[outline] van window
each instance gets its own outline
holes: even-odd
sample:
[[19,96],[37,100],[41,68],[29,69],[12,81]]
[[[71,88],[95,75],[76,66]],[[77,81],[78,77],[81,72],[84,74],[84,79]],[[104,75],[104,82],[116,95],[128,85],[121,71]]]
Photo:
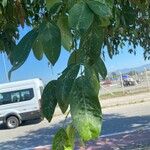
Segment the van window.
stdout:
[[25,89],[27,90],[23,90],[19,93],[21,93],[21,99],[22,97],[21,101],[25,101],[30,100],[34,97],[33,90],[34,89]]
[[6,104],[19,102],[31,100],[34,96],[33,89],[23,89],[25,90],[12,91],[10,92],[0,93],[0,105],[2,105]]
[[19,102],[21,98],[20,96],[20,92],[11,92],[10,94],[11,98],[11,102],[15,103],[13,102]]

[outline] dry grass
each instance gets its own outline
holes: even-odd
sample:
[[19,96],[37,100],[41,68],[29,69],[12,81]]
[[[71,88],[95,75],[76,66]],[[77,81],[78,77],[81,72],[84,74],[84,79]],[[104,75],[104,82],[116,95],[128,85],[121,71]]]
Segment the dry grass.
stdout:
[[126,96],[128,96],[133,95],[131,96],[138,94],[149,92],[150,91],[146,88],[138,88],[140,89],[131,90],[133,91],[129,90],[125,90],[124,92],[121,91],[117,92],[113,92],[113,95],[109,93],[108,94],[100,95],[100,98],[104,100],[107,99],[119,97]]

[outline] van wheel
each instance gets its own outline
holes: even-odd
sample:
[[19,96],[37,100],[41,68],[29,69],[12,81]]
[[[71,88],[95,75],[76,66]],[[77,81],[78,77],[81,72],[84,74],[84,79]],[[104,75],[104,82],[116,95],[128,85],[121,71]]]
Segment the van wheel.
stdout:
[[15,128],[19,126],[19,122],[18,118],[14,116],[11,116],[7,118],[6,123],[7,128],[11,129]]

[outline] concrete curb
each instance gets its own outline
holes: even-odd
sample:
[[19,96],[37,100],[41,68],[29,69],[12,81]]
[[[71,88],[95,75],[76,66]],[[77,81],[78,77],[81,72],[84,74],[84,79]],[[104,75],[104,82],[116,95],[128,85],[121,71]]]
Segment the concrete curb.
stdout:
[[125,105],[137,103],[146,102],[150,101],[150,93],[144,93],[140,94],[128,96],[125,96],[121,97],[113,98],[105,100],[101,100],[100,103],[101,101],[102,108],[112,107],[116,106]]
[[[146,92],[147,93],[141,93],[139,94],[126,96],[113,98],[110,99],[100,100],[101,105],[103,109],[111,107],[114,107],[119,106],[132,104],[146,102],[150,102],[150,93]],[[57,107],[55,111],[54,116],[58,116],[63,114],[62,113],[59,107]]]

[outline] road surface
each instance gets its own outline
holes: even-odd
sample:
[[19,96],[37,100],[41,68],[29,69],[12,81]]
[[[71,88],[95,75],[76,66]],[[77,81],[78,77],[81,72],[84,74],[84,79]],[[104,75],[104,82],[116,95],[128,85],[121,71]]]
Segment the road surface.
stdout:
[[[45,120],[37,124],[30,124],[30,123],[11,130],[5,129],[1,126],[0,131],[0,150],[21,150],[30,147],[34,147],[40,145],[44,145],[51,144],[52,140],[53,137],[58,128],[58,127],[63,126],[64,122],[64,116],[60,116],[54,118],[51,124],[50,124]],[[111,108],[103,109],[104,116],[103,117],[104,119],[103,124],[102,135],[116,134],[120,132],[124,132],[137,129],[143,129],[150,128],[150,102],[143,102],[145,103],[141,103],[116,107]]]

